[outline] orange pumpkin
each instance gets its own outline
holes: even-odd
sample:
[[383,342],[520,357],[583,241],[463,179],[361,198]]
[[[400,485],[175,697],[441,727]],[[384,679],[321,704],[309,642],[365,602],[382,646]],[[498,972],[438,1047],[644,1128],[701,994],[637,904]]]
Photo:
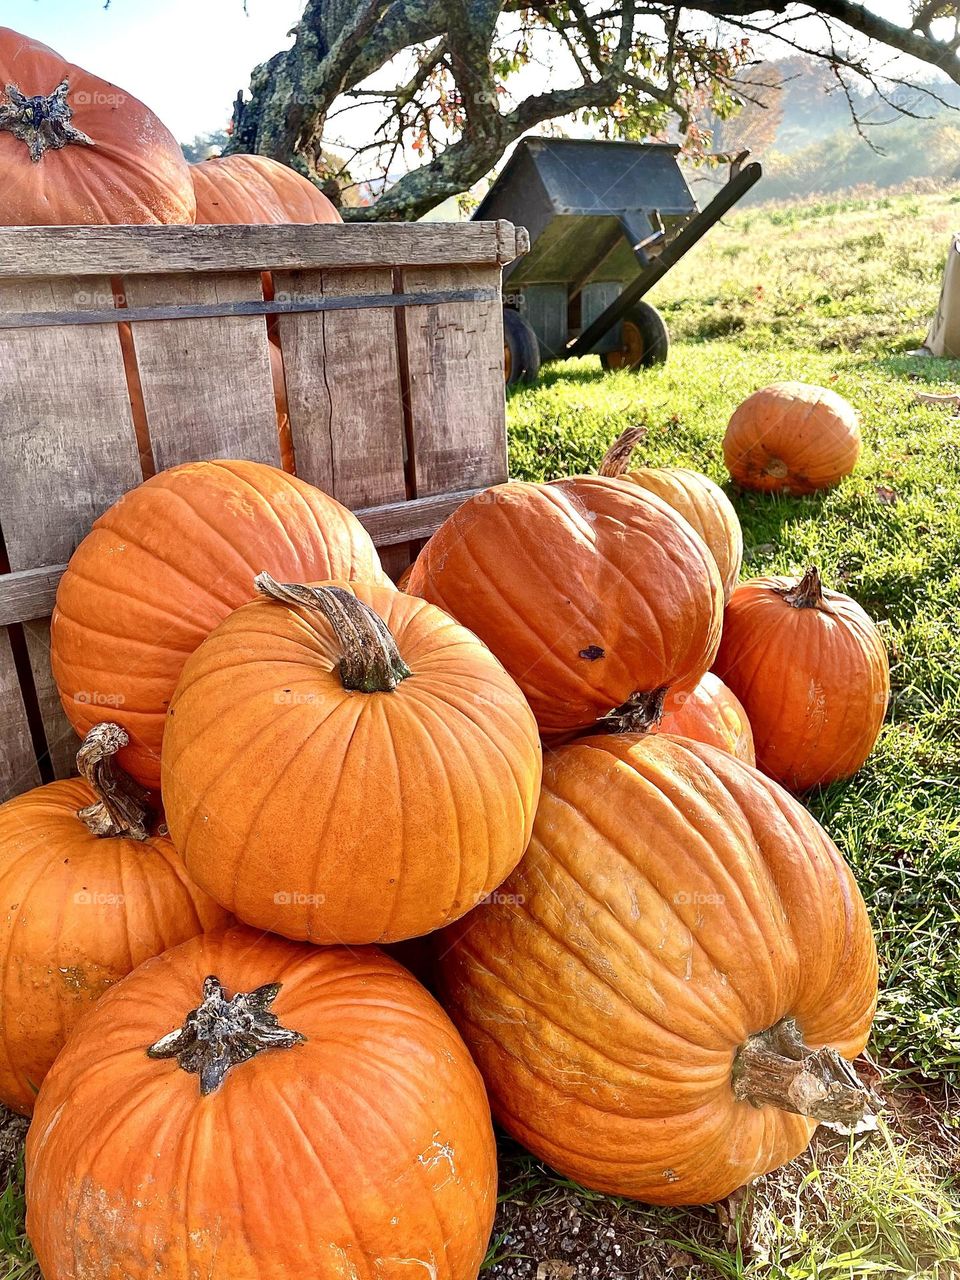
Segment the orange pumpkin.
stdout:
[[253,576],[264,567],[283,576],[316,578],[339,577],[386,581],[371,539],[352,514],[319,490],[275,468],[254,462],[221,460],[186,464],[160,473],[126,495],[98,519],[72,556],[58,589],[50,636],[53,672],[67,717],[81,736],[101,718],[104,706],[130,736],[130,745],[119,758],[125,769],[146,787],[158,787],[161,739],[166,711],[185,659],[226,614],[254,596]]
[[726,611],[723,639],[714,669],[742,702],[753,729],[758,766],[793,791],[802,792],[814,786],[851,776],[861,767],[878,739],[890,694],[889,668],[884,644],[874,623],[856,602],[844,594],[822,588],[818,571],[811,567],[799,582],[778,576],[752,579],[738,587]]
[[523,688],[545,737],[588,728],[598,721],[619,727],[640,728],[657,720],[664,695],[672,686],[695,683],[710,664],[719,641],[723,594],[714,558],[697,534],[659,498],[624,480],[582,476],[542,485],[514,482],[492,488],[465,502],[430,539],[413,566],[408,589],[445,609],[484,640]]
[[37,1090],[72,1029],[106,989],[144,960],[201,932],[225,924],[229,915],[191,882],[169,838],[152,832],[144,794],[113,767],[111,758],[127,737],[116,725],[100,724],[89,733],[77,757],[83,777],[54,782],[18,796],[0,806],[0,979],[3,1031],[0,1041],[0,1103],[29,1115]]
[[858,415],[849,403],[831,389],[799,382],[781,382],[765,387],[747,398],[732,415],[723,440],[724,458],[732,479],[743,488],[765,491],[785,491],[801,495],[833,486],[854,469],[861,451],[861,433]]
[[193,223],[197,206],[190,171],[177,142],[156,116],[132,95],[68,62],[48,47],[5,27],[0,32],[0,225]]
[[444,1012],[405,969],[375,950],[318,949],[236,928],[195,939],[146,963],[107,993],[71,1039],[41,1089],[27,1145],[28,1233],[46,1280],[86,1277],[275,1280],[279,1277],[364,1277],[409,1280],[419,1271],[433,1280],[475,1280],[484,1256],[496,1202],[496,1154],[487,1100],[475,1066]]
[[738,580],[743,558],[743,540],[741,526],[735,509],[721,488],[708,477],[698,472],[680,467],[653,467],[629,468],[630,457],[635,446],[645,434],[642,428],[630,428],[623,432],[607,452],[600,467],[600,475],[625,479],[656,495],[683,517],[700,536],[714,556],[723,586],[724,600],[728,600]]
[[689,738],[727,751],[751,766],[756,764],[753,734],[746,712],[737,698],[714,673],[707,672],[691,692],[680,691],[667,696],[664,705],[664,712],[656,731]]
[[440,948],[441,996],[485,1077],[495,1116],[514,1137],[563,1174],[593,1189],[664,1205],[714,1202],[804,1150],[819,1120],[859,1121],[869,1100],[844,1059],[853,1059],[866,1044],[877,995],[877,961],[870,925],[854,879],[830,839],[809,814],[781,788],[724,751],[669,735],[591,737],[556,749],[545,761],[543,789],[530,848],[493,902],[447,930]]
[[227,224],[338,223],[342,220],[334,205],[312,182],[288,166],[262,155],[235,154],[211,159],[190,166],[197,202],[196,223],[201,224]]
[[536,725],[520,691],[486,647],[435,607],[390,587],[340,584],[315,589],[281,585],[262,574],[257,583],[267,597],[235,612],[216,629],[186,664],[170,709],[163,747],[163,798],[172,837],[197,882],[247,924],[315,943],[393,941],[424,934],[460,916],[497,887],[517,863],[529,838],[540,783],[541,759]]

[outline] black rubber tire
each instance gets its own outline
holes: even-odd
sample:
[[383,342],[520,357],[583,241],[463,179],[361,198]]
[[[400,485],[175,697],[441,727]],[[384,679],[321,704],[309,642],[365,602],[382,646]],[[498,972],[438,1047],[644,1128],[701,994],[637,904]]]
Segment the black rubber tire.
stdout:
[[669,334],[665,323],[660,313],[650,304],[641,300],[628,310],[623,319],[623,324],[632,324],[639,333],[642,353],[639,358],[628,364],[611,364],[609,357],[612,353],[602,353],[600,357],[603,368],[611,370],[623,368],[637,369],[666,363],[669,350]]
[[505,381],[508,386],[523,383],[533,383],[538,376],[540,365],[540,353],[538,340],[533,330],[515,309],[503,307],[503,320],[505,355]]

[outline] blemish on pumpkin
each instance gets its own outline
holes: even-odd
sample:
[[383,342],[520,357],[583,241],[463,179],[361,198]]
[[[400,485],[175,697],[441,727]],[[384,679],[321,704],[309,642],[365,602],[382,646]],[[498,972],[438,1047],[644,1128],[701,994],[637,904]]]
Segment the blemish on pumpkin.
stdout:
[[591,645],[579,651],[579,656],[584,659],[591,661],[595,661],[605,656],[605,650],[601,647],[597,645]]
[[674,1183],[680,1181],[680,1176],[671,1168],[663,1171],[663,1177],[670,1183]]

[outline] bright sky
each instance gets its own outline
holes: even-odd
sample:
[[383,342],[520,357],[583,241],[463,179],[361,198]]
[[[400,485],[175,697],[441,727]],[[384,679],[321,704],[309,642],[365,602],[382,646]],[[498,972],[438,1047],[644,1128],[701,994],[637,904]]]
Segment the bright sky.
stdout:
[[289,42],[287,33],[302,13],[304,0],[247,0],[248,15],[244,15],[243,0],[113,0],[105,11],[104,0],[0,0],[0,23],[48,44],[69,60],[131,92],[149,105],[181,141],[226,126],[237,91],[247,87],[252,68]]

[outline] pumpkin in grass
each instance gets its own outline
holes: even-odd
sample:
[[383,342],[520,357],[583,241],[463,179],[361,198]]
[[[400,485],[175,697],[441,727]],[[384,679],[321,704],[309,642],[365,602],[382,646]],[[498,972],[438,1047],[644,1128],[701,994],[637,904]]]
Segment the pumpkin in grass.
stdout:
[[315,943],[395,941],[429,932],[463,914],[498,886],[520,859],[529,837],[540,782],[541,756],[535,721],[518,688],[483,643],[432,605],[388,587],[363,584],[283,585],[262,574],[256,581],[265,598],[236,611],[215,630],[186,664],[171,706],[162,750],[163,799],[172,838],[197,882],[247,924]]
[[708,671],[691,691],[678,691],[665,698],[663,717],[653,731],[690,738],[727,751],[751,766],[756,764],[753,734],[746,712],[740,702],[715,674]]
[[148,962],[107,993],[71,1039],[41,1089],[26,1149],[27,1231],[46,1280],[104,1277],[227,1280],[276,1280],[280,1277],[346,1278],[475,1280],[484,1256],[496,1203],[496,1154],[488,1104],[477,1070],[445,1013],[404,968],[375,950],[315,949],[240,927],[194,939]]
[[875,744],[885,716],[890,690],[888,658],[878,629],[861,607],[847,595],[823,588],[817,568],[810,568],[800,581],[781,577],[759,577],[739,586],[726,611],[723,638],[714,668],[743,704],[753,729],[758,767],[797,793],[853,775],[862,765]]
[[190,166],[197,202],[196,224],[297,224],[338,223],[343,220],[332,202],[309,180],[285,164],[261,155],[234,154],[229,156],[212,158]]
[[728,600],[739,578],[743,555],[743,536],[737,513],[722,489],[708,477],[696,471],[681,467],[630,467],[630,457],[637,443],[645,437],[645,428],[630,428],[622,433],[607,452],[600,466],[600,475],[624,478],[659,497],[684,518],[699,535],[714,556],[723,586],[724,600]]
[[110,985],[129,973],[137,964],[207,929],[218,927],[229,920],[227,913],[191,882],[170,839],[155,832],[144,794],[115,768],[111,759],[127,737],[117,725],[104,723],[91,730],[77,755],[82,777],[53,782],[18,796],[0,806],[0,982],[3,1031],[0,1041],[0,1103],[26,1115],[32,1111],[36,1092],[73,1027]]
[[833,390],[800,382],[781,382],[765,387],[748,397],[732,415],[723,440],[724,457],[732,479],[743,488],[804,494],[834,486],[854,469],[862,449],[859,417],[850,404]]
[[95,723],[104,704],[130,735],[130,745],[120,756],[121,765],[146,787],[159,786],[160,748],[166,711],[185,659],[223,618],[254,595],[253,577],[263,566],[283,576],[314,578],[342,577],[386,581],[370,537],[351,513],[319,490],[278,469],[255,462],[218,460],[185,464],[159,474],[127,494],[97,520],[71,558],[58,589],[51,631],[52,669],[67,717],[81,736]]
[[197,207],[190,170],[174,137],[145,105],[120,88],[70,63],[48,47],[5,27],[0,32],[0,225],[193,223]]
[[644,728],[659,717],[663,697],[672,686],[693,684],[710,665],[719,640],[723,593],[714,558],[698,535],[663,500],[624,480],[583,476],[545,484],[512,482],[491,488],[464,503],[431,538],[414,563],[407,589],[443,608],[484,640],[523,688],[545,737],[556,737],[587,728],[600,721],[620,727]]
[[543,789],[530,848],[493,902],[446,931],[439,959],[441,996],[484,1075],[496,1119],[534,1154],[587,1188],[661,1204],[713,1202],[804,1150],[819,1120],[859,1123],[869,1100],[848,1063],[866,1044],[877,995],[877,959],[866,911],[853,877],[823,829],[784,789],[724,751],[668,735],[610,735],[583,739],[559,748],[546,758]]

